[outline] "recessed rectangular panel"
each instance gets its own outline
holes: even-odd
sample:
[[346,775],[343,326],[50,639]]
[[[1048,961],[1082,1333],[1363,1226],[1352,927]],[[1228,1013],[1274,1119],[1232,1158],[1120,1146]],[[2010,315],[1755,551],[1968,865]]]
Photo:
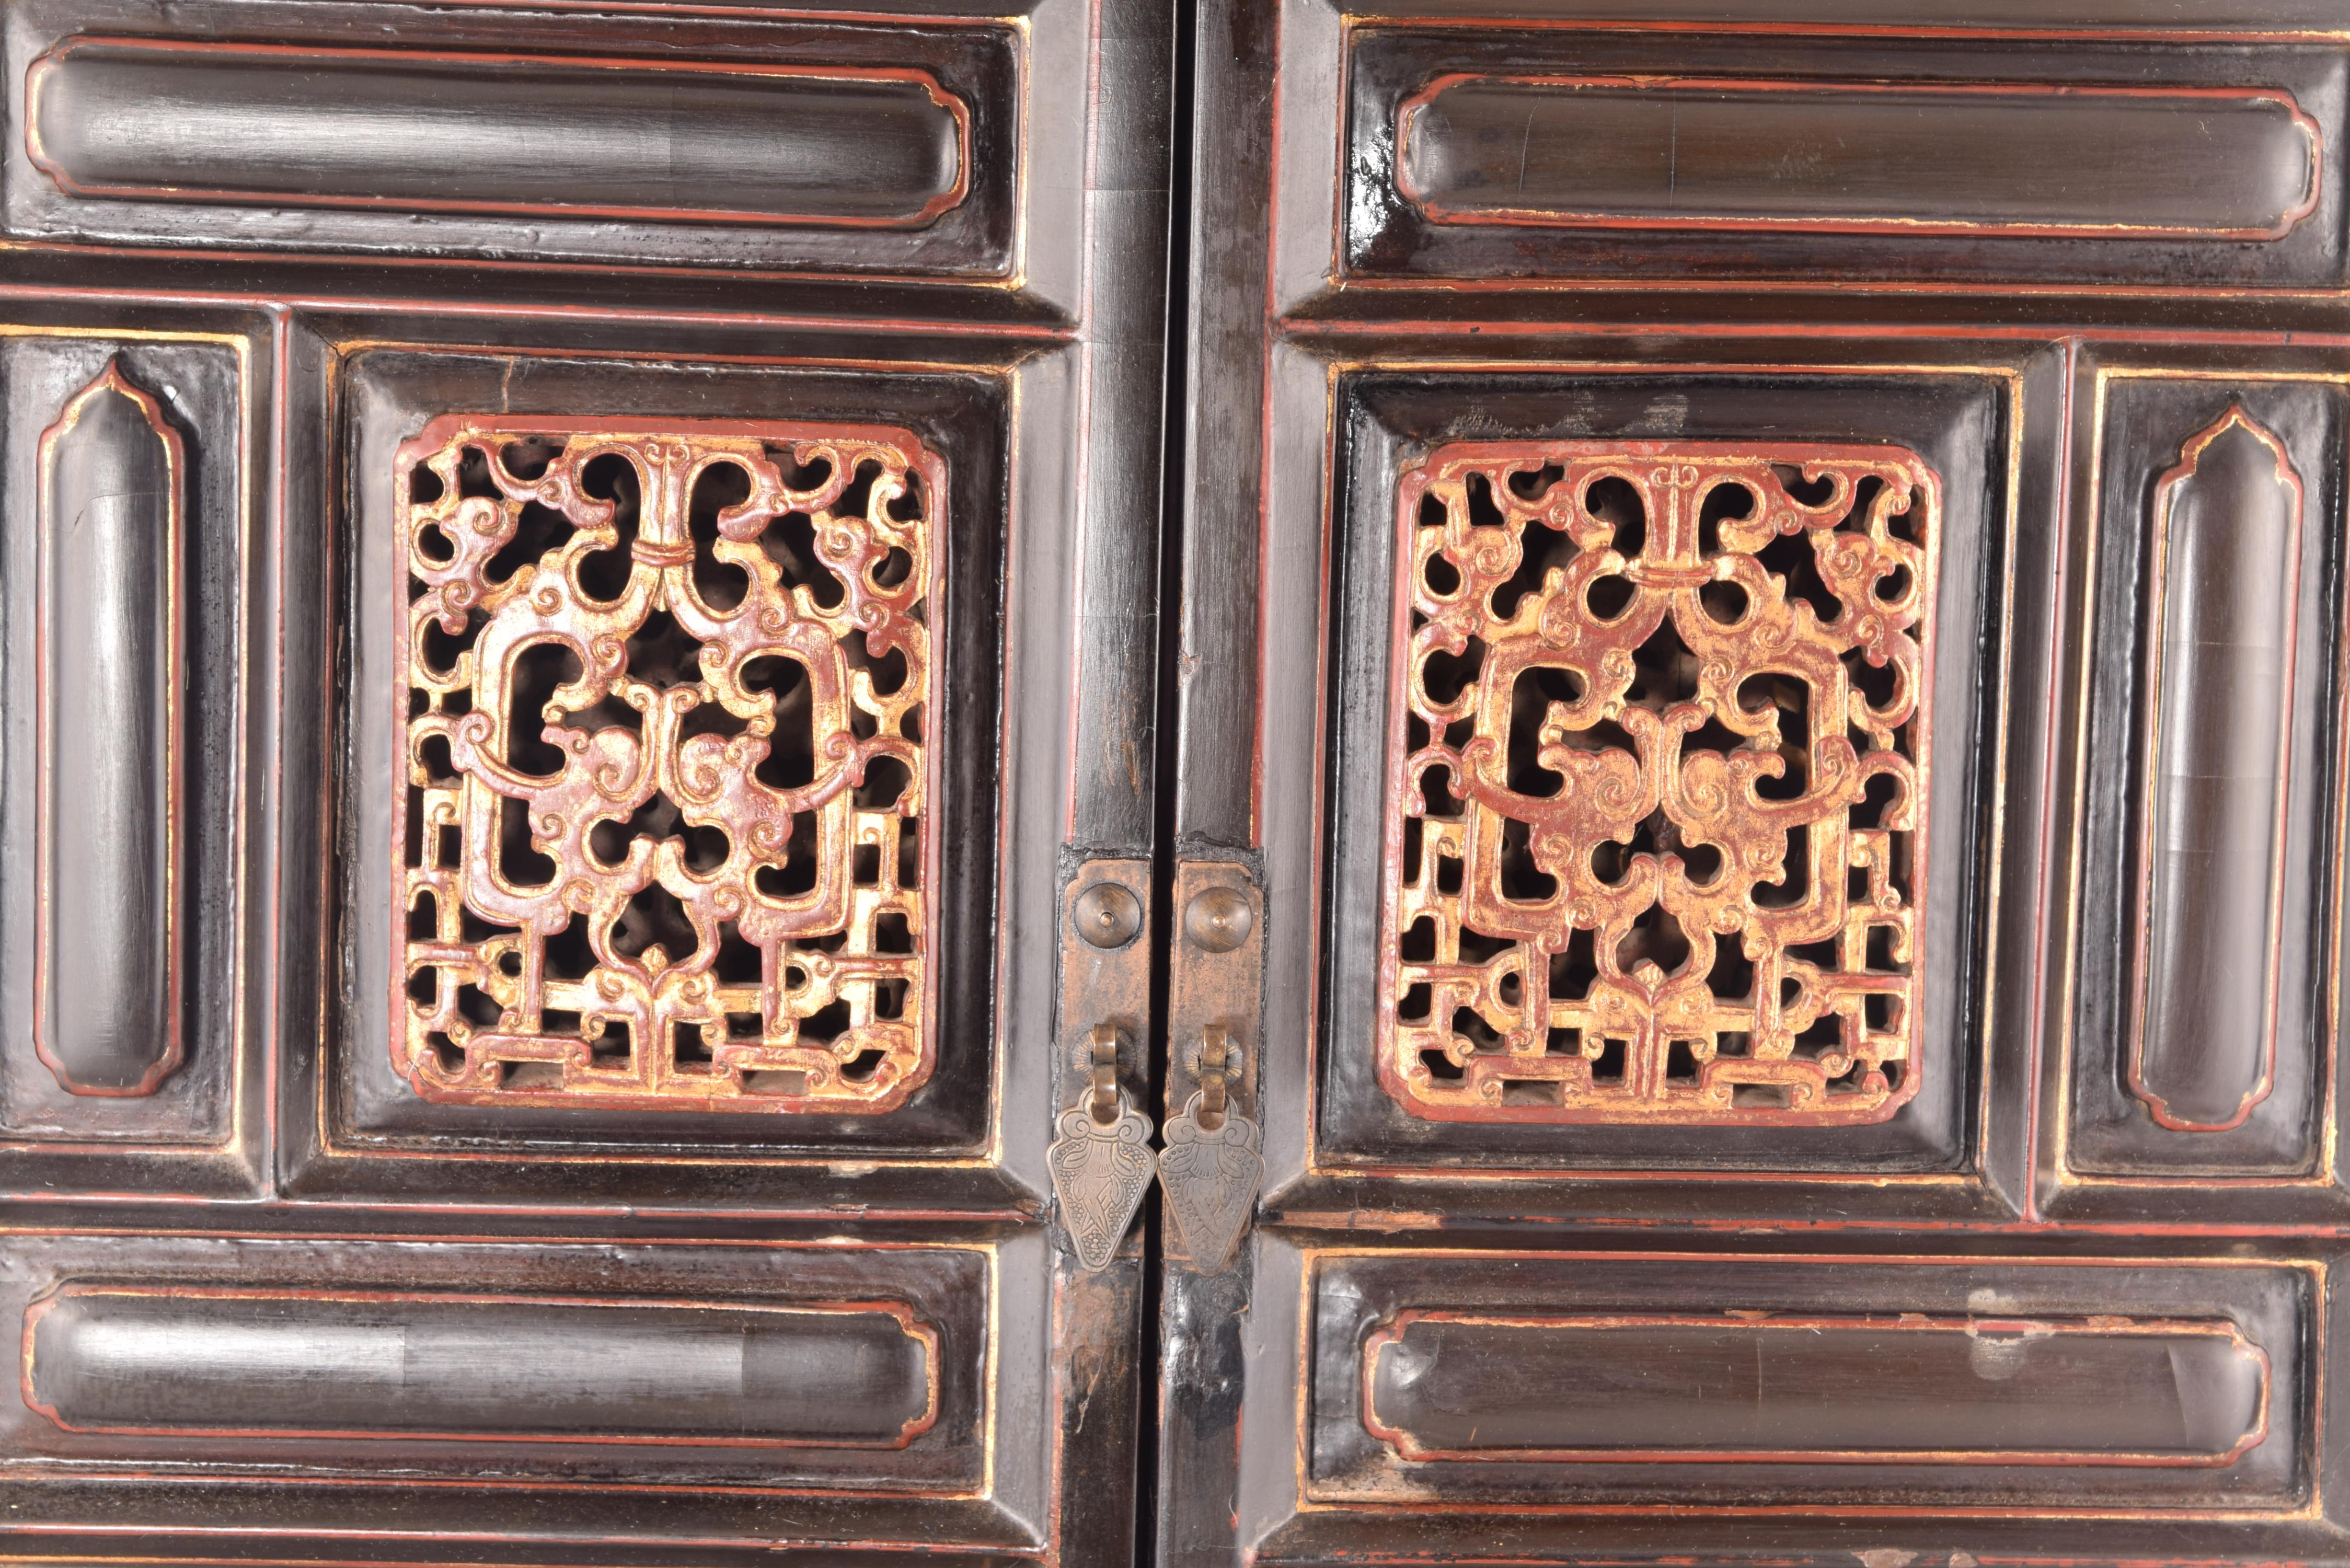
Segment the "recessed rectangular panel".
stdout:
[[1742,379],[1716,374],[1367,371],[1340,380],[1339,521],[1332,529],[1327,963],[1320,1154],[1329,1165],[1862,1172],[1967,1185],[1963,1122],[1981,1086],[1965,1023],[1981,993],[1976,838],[1984,821],[1986,709],[1968,699],[1992,677],[2010,461],[1998,379],[1915,374],[1856,375],[1778,368]]
[[[0,1054],[0,1139],[25,1145],[136,1145],[168,1158],[234,1159],[236,1087],[244,1078],[250,947],[241,931],[252,877],[242,720],[252,713],[248,585],[259,545],[242,447],[249,426],[244,346],[232,333],[90,334],[22,330],[0,335],[0,373],[8,389],[6,481],[23,502],[0,521],[0,654],[13,693],[0,749],[0,997],[8,1045]],[[173,1181],[151,1165],[88,1179],[161,1194]],[[23,1153],[9,1191],[58,1181]]]
[[1414,1309],[1395,1317],[1364,1345],[1367,1428],[1409,1459],[1645,1462],[2228,1465],[2269,1435],[2268,1359],[2227,1320],[2025,1319],[1732,1314],[1508,1316]]
[[2284,91],[2008,83],[1935,84],[1727,78],[1667,78],[1460,75],[1440,78],[1400,106],[1397,132],[1398,189],[1436,223],[1534,226],[2147,237],[2277,240],[2315,208],[2324,165],[2319,126]]
[[2162,42],[2123,50],[2105,42],[1977,34],[1963,41],[1884,26],[1841,37],[1825,28],[1719,34],[1561,26],[1464,28],[1370,23],[1349,29],[1335,248],[1340,274],[1381,284],[1524,283],[1549,277],[1726,277],[2330,284],[2344,275],[2336,160],[2343,91],[2334,57],[2323,51],[2251,47],[2216,51]]
[[[0,1470],[109,1476],[168,1466],[196,1473],[321,1480],[372,1476],[429,1485],[500,1477],[511,1508],[515,1489],[548,1485],[571,1493],[574,1523],[614,1481],[661,1489],[777,1490],[972,1497],[985,1487],[995,1314],[1033,1309],[1041,1276],[1024,1271],[1000,1287],[994,1248],[983,1245],[660,1245],[629,1248],[621,1269],[611,1246],[437,1238],[429,1243],[39,1236],[12,1240],[0,1309],[18,1328],[19,1365],[0,1425]],[[245,1518],[307,1506],[281,1484]]]
[[243,45],[98,36],[68,39],[35,63],[26,84],[26,119],[34,164],[73,196],[591,216],[887,227],[918,227],[960,202],[968,183],[969,108],[920,70],[667,65],[655,61]]
[[1714,1257],[1436,1251],[1326,1255],[1308,1277],[1315,1324],[1308,1489],[1325,1503],[1411,1499],[1461,1506],[1626,1501],[1919,1509],[1982,1504],[2291,1511],[2314,1473],[2306,1353],[2323,1296],[2318,1280],[2300,1266],[1809,1256]]
[[2084,752],[2079,970],[2066,1037],[2066,1165],[2091,1179],[2216,1174],[2286,1184],[2320,1182],[2333,1053],[2330,1007],[2321,992],[2334,962],[2335,901],[2319,846],[2334,829],[2342,694],[2332,653],[2342,622],[2337,532],[2345,396],[2327,381],[2118,370],[2099,378],[2094,550],[2096,628],[2091,638]]
[[183,1057],[181,949],[184,542],[186,460],[182,437],[155,400],[113,364],[69,400],[42,438],[39,728],[41,745],[41,936],[34,1045],[62,1087],[78,1096],[148,1096]]
[[345,380],[354,617],[347,633],[348,767],[340,805],[355,852],[339,898],[360,935],[338,955],[348,986],[323,1087],[328,1160],[399,1150],[402,1178],[445,1182],[442,1139],[463,1139],[476,1177],[510,1160],[661,1146],[724,1166],[790,1145],[984,1163],[991,1092],[1003,529],[1001,383],[985,375],[765,364],[697,366],[382,349],[354,357]]
[[473,255],[973,278],[1004,275],[1016,251],[1023,164],[1016,36],[1009,26],[747,20],[691,40],[627,17],[576,18],[551,31],[543,17],[484,10],[416,20],[388,38],[361,6],[312,10],[298,24],[254,12],[218,16],[191,36],[165,6],[115,0],[99,9],[36,5],[11,14],[6,76],[22,86],[7,161],[6,223],[19,236],[74,242]]
[[766,1306],[626,1299],[537,1298],[207,1286],[120,1287],[73,1282],[34,1303],[25,1315],[22,1380],[26,1403],[67,1430],[151,1435],[423,1437],[477,1440],[902,1448],[937,1420],[939,1333],[903,1303]]
[[2157,484],[2150,522],[2144,711],[2147,722],[2137,953],[2142,989],[2129,1056],[2129,1087],[2159,1126],[2179,1131],[2223,1131],[2241,1125],[2273,1085],[2282,853],[2284,849],[2303,486],[2280,440],[2235,407],[2183,442],[2178,462]]

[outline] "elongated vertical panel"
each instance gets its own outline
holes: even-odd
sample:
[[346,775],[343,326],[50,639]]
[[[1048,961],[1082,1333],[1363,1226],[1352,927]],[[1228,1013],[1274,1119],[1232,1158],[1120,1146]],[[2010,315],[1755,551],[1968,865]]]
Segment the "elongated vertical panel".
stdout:
[[2157,486],[2148,593],[2147,776],[2143,835],[2139,940],[2140,1012],[2130,1060],[2129,1087],[2164,1127],[2218,1131],[2239,1126],[2272,1087],[2280,877],[2302,487],[2278,439],[2233,407],[2190,440]]
[[181,1060],[176,863],[182,790],[180,742],[182,445],[157,404],[110,365],[70,400],[40,441],[42,579],[39,602],[41,924],[35,1030],[36,1052],[67,1090],[88,1096],[150,1095]]

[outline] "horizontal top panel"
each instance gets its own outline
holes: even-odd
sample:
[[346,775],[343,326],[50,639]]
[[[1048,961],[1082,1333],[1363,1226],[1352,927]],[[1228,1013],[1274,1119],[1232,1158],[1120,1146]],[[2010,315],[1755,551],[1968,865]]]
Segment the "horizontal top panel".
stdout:
[[759,16],[689,36],[627,16],[585,18],[550,33],[543,19],[484,7],[404,23],[392,47],[369,17],[333,5],[263,17],[232,3],[200,37],[172,36],[172,17],[143,0],[109,0],[77,8],[34,0],[7,13],[5,79],[23,83],[22,133],[5,151],[6,230],[31,241],[771,269],[913,278],[1000,279],[1014,272],[1023,181],[1020,34],[1009,24],[847,24]]
[[2136,234],[2250,240],[2279,238],[2312,212],[2317,197],[2322,141],[2315,123],[2283,92],[2003,84],[1916,86],[1846,81],[1457,75],[1441,78],[1405,103],[1399,114],[1398,187],[1435,223],[1939,234],[1980,230],[2026,235]]
[[1736,38],[1566,26],[1461,29],[1374,26],[1352,31],[1337,259],[1344,275],[1382,284],[1625,275],[2324,285],[2343,275],[2339,181],[2327,173],[2344,123],[2343,61],[2338,48],[2277,45],[2234,49],[1993,36],[1851,36],[1751,29]]
[[963,200],[970,111],[924,71],[641,63],[629,60],[368,49],[319,49],[121,38],[76,38],[44,56],[28,76],[26,119],[33,162],[70,194],[485,213],[562,212],[585,216],[904,227],[926,223]]

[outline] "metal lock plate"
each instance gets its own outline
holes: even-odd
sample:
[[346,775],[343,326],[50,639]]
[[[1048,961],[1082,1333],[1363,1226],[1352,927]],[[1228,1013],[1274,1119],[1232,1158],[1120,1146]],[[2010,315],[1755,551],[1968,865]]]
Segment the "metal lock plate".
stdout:
[[1082,863],[1063,887],[1059,1029],[1054,1108],[1055,1135],[1048,1159],[1063,1230],[1083,1268],[1098,1271],[1115,1261],[1147,1191],[1154,1167],[1149,1147],[1152,1119],[1138,1108],[1147,1093],[1151,946],[1149,865],[1142,860],[1097,860]]
[[1229,1268],[1252,1215],[1263,1176],[1260,1131],[1255,1118],[1263,981],[1263,897],[1249,867],[1238,862],[1182,861],[1177,866],[1173,904],[1178,926],[1172,947],[1169,998],[1166,1146],[1159,1159],[1170,1219],[1169,1256],[1204,1274]]

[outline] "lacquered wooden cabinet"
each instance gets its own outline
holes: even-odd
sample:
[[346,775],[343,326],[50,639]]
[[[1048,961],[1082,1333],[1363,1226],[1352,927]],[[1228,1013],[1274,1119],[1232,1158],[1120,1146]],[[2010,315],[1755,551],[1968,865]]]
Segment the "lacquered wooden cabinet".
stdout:
[[0,1320],[21,1324],[15,1397],[0,1404],[0,1560],[57,1563],[830,1564],[2251,1563],[2350,1561],[2341,1468],[2342,1018],[2350,16],[2327,0],[1704,5],[1676,0],[1045,0],[1017,6],[26,0],[0,8]]

